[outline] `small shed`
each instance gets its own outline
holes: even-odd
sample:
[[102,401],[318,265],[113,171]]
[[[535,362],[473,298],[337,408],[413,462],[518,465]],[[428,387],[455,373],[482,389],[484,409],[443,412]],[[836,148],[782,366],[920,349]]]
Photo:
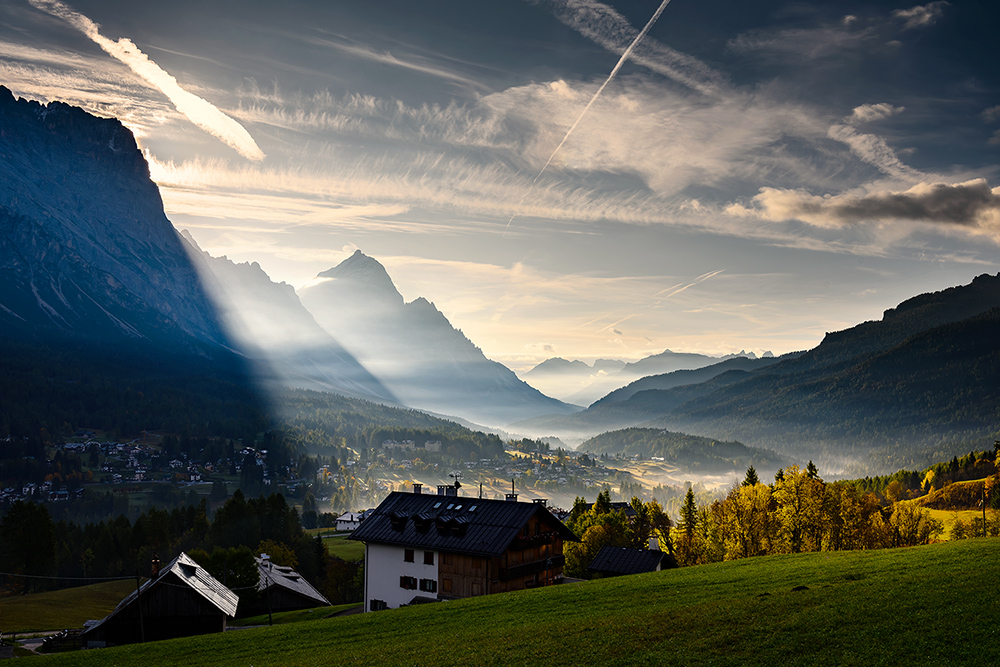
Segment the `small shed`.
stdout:
[[330,605],[329,601],[305,579],[290,567],[277,565],[272,562],[266,553],[256,558],[260,577],[257,589],[259,596],[253,602],[239,609],[240,616],[250,616],[264,613],[305,609]]
[[90,648],[158,640],[225,631],[228,618],[235,616],[239,597],[212,576],[182,551],[175,559],[160,569],[155,558],[151,578],[119,603],[115,610],[103,619],[87,626],[81,636],[84,645]]
[[654,549],[648,550],[622,547],[604,546],[588,567],[589,571],[606,576],[627,575],[658,571],[676,566],[670,554]]

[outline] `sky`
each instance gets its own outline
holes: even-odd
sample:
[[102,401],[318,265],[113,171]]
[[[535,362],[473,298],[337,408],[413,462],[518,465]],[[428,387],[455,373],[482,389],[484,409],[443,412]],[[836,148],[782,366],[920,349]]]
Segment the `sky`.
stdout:
[[668,349],[718,355],[747,350],[780,353],[814,347],[826,333],[872,319],[911,295],[970,282],[975,275],[1000,271],[1000,79],[995,31],[1000,12],[991,2],[816,2],[679,0],[498,0],[494,2],[395,0],[169,2],[0,0],[0,82],[22,98],[64,101],[124,122],[144,150],[169,218],[213,255],[258,262],[273,279],[299,287],[359,249],[383,263],[406,299],[427,298],[489,356],[522,373],[548,357],[636,359]]

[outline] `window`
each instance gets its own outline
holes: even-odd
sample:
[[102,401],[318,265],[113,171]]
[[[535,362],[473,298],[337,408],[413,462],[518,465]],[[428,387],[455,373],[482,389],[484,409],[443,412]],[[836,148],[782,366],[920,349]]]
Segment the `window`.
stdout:
[[540,535],[541,531],[541,524],[536,522],[535,527],[535,534],[536,536]]
[[452,580],[449,578],[444,578],[441,583],[442,585],[442,591],[448,593],[452,592]]
[[529,534],[529,526],[530,525],[526,524],[523,526],[522,533],[523,536],[528,536]]
[[415,590],[417,587],[417,580],[415,577],[405,576],[400,576],[400,587],[404,589],[411,590]]
[[374,599],[370,599],[370,611],[375,611],[384,610],[388,608],[386,602],[382,600]]
[[470,512],[472,512],[476,510],[477,509],[477,505],[473,505],[467,510]]
[[419,590],[424,592],[437,593],[437,581],[432,579],[421,579],[419,583]]
[[457,511],[461,510],[463,506],[462,504],[458,504],[455,508],[456,512]]
[[442,562],[444,565],[451,565],[453,560],[452,558],[452,554],[446,552],[441,554]]
[[439,501],[433,505],[433,509],[437,509],[441,506],[442,502]]
[[424,565],[434,565],[434,551],[424,551]]
[[404,562],[410,562],[410,563],[414,562],[414,549],[404,549]]

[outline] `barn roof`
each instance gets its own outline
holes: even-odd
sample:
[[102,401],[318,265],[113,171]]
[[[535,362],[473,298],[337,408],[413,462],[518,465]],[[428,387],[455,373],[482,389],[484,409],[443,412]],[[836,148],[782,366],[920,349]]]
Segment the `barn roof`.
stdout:
[[89,633],[109,621],[133,603],[139,595],[162,585],[176,586],[181,585],[188,587],[228,616],[235,617],[238,601],[238,596],[212,576],[185,553],[181,552],[176,558],[161,569],[157,577],[148,580],[140,586],[139,591],[134,591],[124,598],[109,615],[84,631]]
[[538,517],[548,524],[558,537],[570,541],[578,541],[575,535],[559,521],[540,503],[527,503],[467,497],[400,492],[393,492],[367,517],[348,539],[374,543],[491,557],[501,556],[520,534],[523,527],[531,518]]
[[256,557],[260,577],[257,590],[262,593],[270,586],[276,586],[313,601],[318,605],[329,606],[330,602],[298,573],[290,567],[273,564],[270,560]]
[[624,575],[656,571],[664,557],[665,553],[657,550],[647,550],[608,546],[604,546],[588,567],[588,570],[607,574]]

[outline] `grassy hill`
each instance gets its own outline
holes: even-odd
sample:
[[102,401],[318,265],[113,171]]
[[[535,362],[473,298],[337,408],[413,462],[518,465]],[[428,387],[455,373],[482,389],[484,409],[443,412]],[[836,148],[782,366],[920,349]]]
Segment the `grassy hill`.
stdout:
[[86,620],[102,618],[112,611],[123,598],[135,589],[135,579],[99,583],[87,586],[21,596],[0,597],[0,631],[4,634],[63,629],[81,627]]
[[157,643],[52,656],[45,664],[114,665],[123,666],[212,664],[216,667],[333,664],[354,665],[441,664],[464,665],[895,665],[1000,664],[1000,646],[996,621],[1000,600],[992,591],[1000,573],[1000,540],[988,538],[897,550],[800,554],[733,561],[630,577],[595,581],[396,610]]

